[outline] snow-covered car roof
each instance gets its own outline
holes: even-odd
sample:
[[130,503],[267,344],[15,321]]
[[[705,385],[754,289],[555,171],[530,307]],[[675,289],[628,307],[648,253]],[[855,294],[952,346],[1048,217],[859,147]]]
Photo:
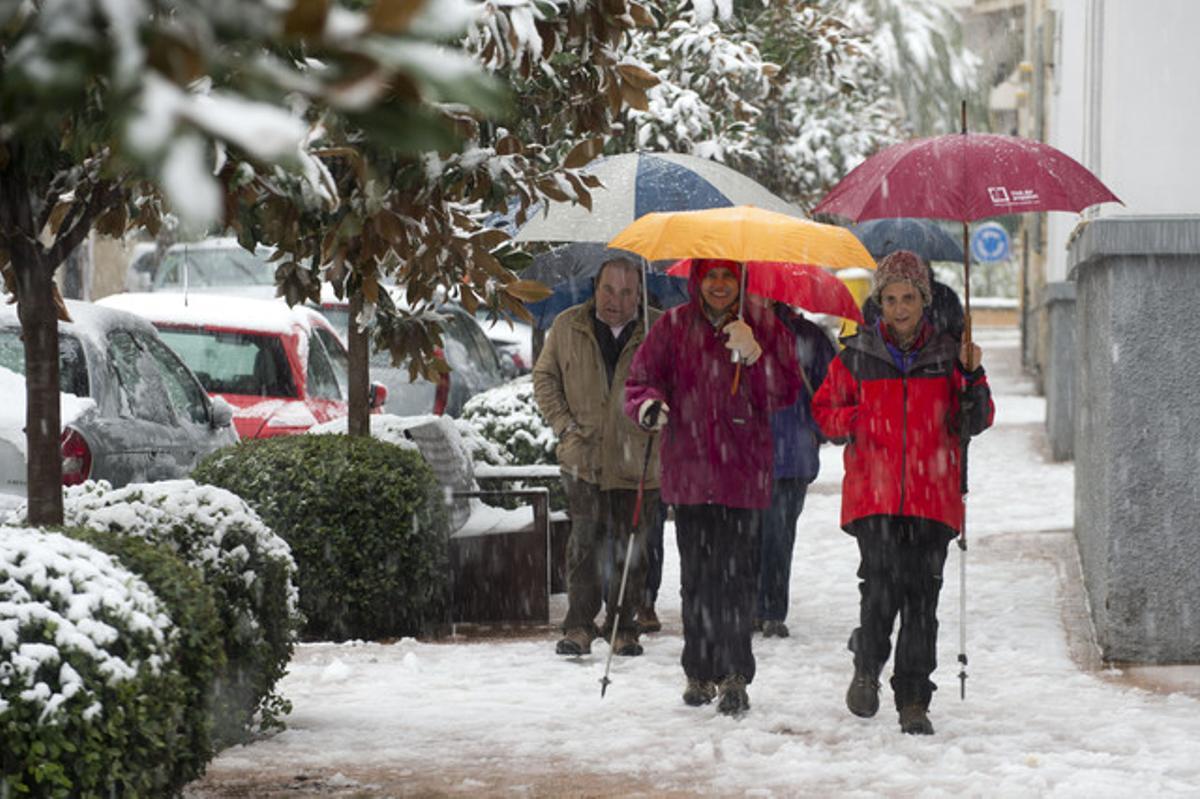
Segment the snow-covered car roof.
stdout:
[[[102,307],[96,304],[66,299],[66,307],[72,319],[72,322],[60,322],[59,329],[63,332],[68,332],[80,338],[86,338],[102,350],[108,333],[115,328],[144,330],[154,335],[154,328],[143,316],[132,314],[116,307]],[[19,326],[20,322],[17,314],[16,305],[2,304],[0,308],[0,326]]]
[[129,293],[112,295],[99,301],[102,306],[130,312],[156,323],[192,326],[215,326],[269,333],[289,334],[298,326],[306,329],[325,321],[316,310],[300,305],[290,308],[283,299],[261,299],[211,294],[185,294],[173,292],[153,292],[149,293]]

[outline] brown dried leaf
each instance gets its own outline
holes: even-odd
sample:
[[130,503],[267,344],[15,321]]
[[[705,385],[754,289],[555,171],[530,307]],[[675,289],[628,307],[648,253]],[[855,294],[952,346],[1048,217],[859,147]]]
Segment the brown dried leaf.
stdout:
[[563,162],[563,166],[568,169],[576,169],[584,166],[602,153],[604,144],[603,139],[596,137],[579,142],[569,152]]
[[48,220],[48,224],[51,234],[57,235],[62,222],[73,204],[69,201],[59,201],[52,210]]
[[633,108],[644,111],[649,111],[648,101],[643,91],[635,87],[626,81],[621,81],[620,90],[622,98],[626,104]]
[[502,288],[503,291],[524,302],[535,302],[549,297],[552,293],[551,289],[540,281],[519,279],[509,283]]
[[524,150],[522,143],[517,137],[510,135],[505,135],[495,145],[496,152],[501,155],[518,155],[523,154]]
[[616,68],[625,82],[640,90],[644,91],[659,84],[660,80],[657,75],[641,67],[631,64],[624,63],[618,64]]
[[412,19],[425,3],[425,0],[377,0],[370,7],[368,13],[369,27],[372,32],[383,33],[405,33]]
[[319,36],[325,28],[326,20],[331,0],[295,0],[284,19],[284,34],[289,37],[314,38]]

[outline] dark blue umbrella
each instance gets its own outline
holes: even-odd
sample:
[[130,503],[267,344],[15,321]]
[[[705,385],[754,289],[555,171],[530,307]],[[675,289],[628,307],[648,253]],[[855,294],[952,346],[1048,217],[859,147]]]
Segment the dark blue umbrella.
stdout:
[[850,229],[872,255],[877,260],[897,250],[909,250],[928,262],[939,261],[963,262],[964,256],[961,244],[934,220],[919,218],[886,218],[871,220],[854,225]]
[[[552,295],[546,299],[525,305],[533,316],[534,326],[538,329],[548,329],[556,316],[564,310],[585,301],[592,296],[594,291],[593,277],[573,277],[554,286]],[[663,310],[689,301],[686,278],[673,277],[663,273],[650,271],[646,275],[649,293]]]

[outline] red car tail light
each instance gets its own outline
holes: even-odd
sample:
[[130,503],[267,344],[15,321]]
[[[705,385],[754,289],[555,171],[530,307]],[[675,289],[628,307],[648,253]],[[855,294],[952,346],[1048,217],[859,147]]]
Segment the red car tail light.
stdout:
[[[444,415],[448,403],[450,387],[450,374],[447,372],[440,374],[437,383],[435,393],[433,413],[436,415]],[[444,358],[444,354],[442,348],[437,348],[434,353],[440,358]]]
[[64,428],[61,440],[61,450],[63,465],[62,484],[68,486],[80,484],[88,479],[92,466],[92,455],[89,445],[81,433],[70,426]]

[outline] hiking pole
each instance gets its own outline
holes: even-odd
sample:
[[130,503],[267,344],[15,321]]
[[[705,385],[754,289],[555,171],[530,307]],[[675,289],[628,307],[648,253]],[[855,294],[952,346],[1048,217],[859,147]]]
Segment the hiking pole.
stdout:
[[655,433],[651,432],[647,440],[642,473],[637,492],[622,577],[619,589],[617,608],[613,620],[609,652],[607,657],[604,675],[601,679],[601,697],[604,698],[608,686],[611,682],[609,675],[615,647],[615,642],[619,629],[621,612],[623,605],[630,563],[632,558],[634,541],[636,534],[643,502],[644,488],[647,476]]
[[[963,510],[962,529],[957,543],[960,551],[959,564],[959,612],[960,616],[959,633],[959,651],[957,659],[960,665],[958,677],[960,681],[960,699],[965,700],[966,669],[968,661],[966,653],[966,581],[967,537],[966,519],[968,484],[968,455],[970,436],[968,417],[971,407],[966,388],[960,393],[959,422],[960,449],[961,455],[960,488],[963,500]],[[966,343],[971,344],[970,318],[968,314],[965,327]]]

